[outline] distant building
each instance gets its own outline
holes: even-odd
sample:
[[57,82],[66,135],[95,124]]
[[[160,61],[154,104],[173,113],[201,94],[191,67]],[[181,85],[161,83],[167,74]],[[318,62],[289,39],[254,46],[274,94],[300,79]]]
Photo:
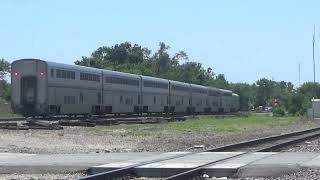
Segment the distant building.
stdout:
[[320,118],[320,99],[313,99],[311,100],[312,104],[312,107],[309,109],[308,110],[307,114],[309,118],[314,118],[312,117],[319,118]]

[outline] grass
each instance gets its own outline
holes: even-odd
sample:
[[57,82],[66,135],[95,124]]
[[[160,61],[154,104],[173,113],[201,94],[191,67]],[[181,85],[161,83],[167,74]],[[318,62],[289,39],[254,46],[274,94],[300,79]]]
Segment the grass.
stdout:
[[10,104],[5,104],[1,98],[0,100],[0,118],[13,117],[19,117],[19,115],[13,113],[11,109]]
[[0,118],[5,118],[10,117],[8,118],[13,117],[22,117],[19,115],[15,114],[11,112],[3,111],[0,110]]
[[167,123],[153,124],[142,124],[122,125],[118,125],[106,127],[100,127],[95,130],[102,131],[119,130],[123,130],[128,133],[131,132],[138,136],[140,135],[142,136],[147,134],[152,133],[158,132],[164,130],[170,130],[184,132],[214,133],[234,133],[246,130],[250,128],[261,127],[267,127],[271,128],[275,126],[285,126],[296,122],[301,118],[297,117],[280,117],[260,116],[252,115],[244,118],[243,116],[233,117],[217,118],[214,116],[198,116],[194,118],[187,119],[186,121],[180,121]]
[[279,118],[267,116],[257,116],[239,117],[235,117],[217,118],[213,116],[202,116],[191,119],[184,122],[176,122],[164,124],[160,125],[164,128],[174,129],[182,131],[187,130],[191,131],[210,132],[235,132],[245,130],[245,128],[251,128],[259,126],[283,126],[288,125],[297,121],[298,121],[298,117],[287,117]]

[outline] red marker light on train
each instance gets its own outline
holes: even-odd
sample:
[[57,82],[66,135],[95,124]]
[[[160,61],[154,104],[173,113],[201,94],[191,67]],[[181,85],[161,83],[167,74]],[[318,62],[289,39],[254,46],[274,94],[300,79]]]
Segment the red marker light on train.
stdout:
[[18,72],[14,72],[14,75],[17,76],[18,76]]
[[40,76],[44,76],[44,72],[40,72]]

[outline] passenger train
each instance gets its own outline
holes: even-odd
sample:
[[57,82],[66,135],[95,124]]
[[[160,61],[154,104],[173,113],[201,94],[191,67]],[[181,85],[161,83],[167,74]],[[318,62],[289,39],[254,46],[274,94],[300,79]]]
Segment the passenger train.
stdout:
[[13,111],[26,117],[35,116],[64,115],[91,115],[114,114],[131,114],[154,113],[222,113],[235,112],[239,110],[239,96],[231,91],[227,90],[157,78],[120,72],[66,64],[45,61],[37,59],[21,59],[13,62],[11,68],[11,82],[12,90],[11,103]]

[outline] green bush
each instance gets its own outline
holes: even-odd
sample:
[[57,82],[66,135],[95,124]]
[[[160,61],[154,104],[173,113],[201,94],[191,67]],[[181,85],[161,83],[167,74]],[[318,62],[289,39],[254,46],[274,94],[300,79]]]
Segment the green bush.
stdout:
[[281,117],[285,116],[285,112],[284,108],[278,107],[276,108],[274,108],[273,111],[273,116],[277,117]]

